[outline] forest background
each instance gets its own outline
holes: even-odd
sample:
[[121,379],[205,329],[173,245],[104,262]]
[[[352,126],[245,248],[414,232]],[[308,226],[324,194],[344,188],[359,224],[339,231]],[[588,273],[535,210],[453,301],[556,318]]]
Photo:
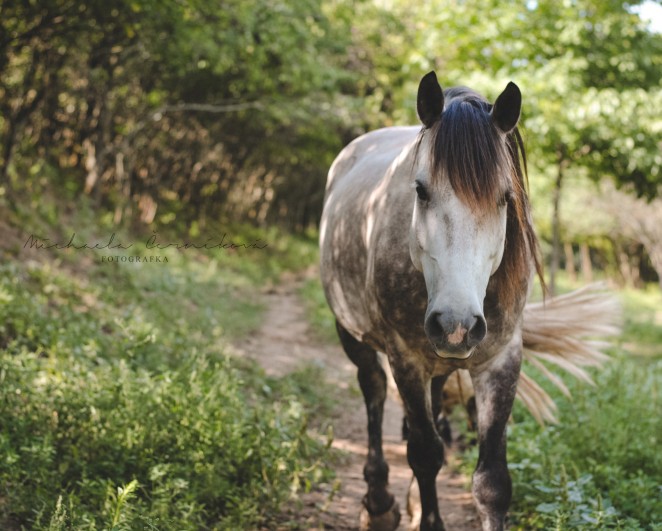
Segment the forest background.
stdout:
[[[256,365],[232,355],[232,345],[258,331],[265,311],[263,294],[284,282],[282,273],[315,267],[317,230],[328,168],[336,154],[356,136],[378,127],[417,123],[414,100],[421,75],[435,69],[443,87],[466,84],[493,100],[511,79],[523,92],[522,130],[527,148],[533,213],[551,289],[557,293],[599,278],[616,290],[624,308],[624,331],[611,350],[612,361],[594,375],[596,387],[567,382],[572,398],[544,383],[559,405],[560,426],[539,426],[520,406],[509,429],[509,457],[516,492],[510,520],[516,529],[662,529],[660,426],[662,362],[662,42],[660,1],[576,0],[433,0],[415,3],[399,0],[0,0],[0,527],[4,529],[246,529],[284,525],[282,507],[303,492],[332,483],[331,423],[345,402],[314,364],[282,378],[269,377]],[[120,242],[205,242],[209,237],[266,248],[215,249],[78,249],[66,243],[107,245],[110,235]],[[319,337],[329,342],[334,328],[318,280],[307,280],[300,294]],[[39,248],[34,242],[61,243],[60,248]],[[468,471],[476,459],[469,449],[464,466]]]
[[[3,0],[0,12],[0,173],[3,197],[11,204],[27,197],[34,201],[49,193],[73,200],[85,195],[115,225],[175,226],[194,234],[211,221],[248,221],[259,225],[278,224],[298,232],[316,226],[320,216],[326,172],[333,158],[346,143],[365,131],[384,126],[415,123],[415,90],[422,73],[436,69],[443,86],[468,85],[493,99],[508,80],[515,80],[524,93],[523,128],[528,149],[535,217],[553,273],[563,261],[572,275],[573,265],[594,265],[629,284],[661,277],[660,205],[647,203],[658,196],[661,178],[662,35],[637,13],[643,8],[616,0],[455,2],[431,1],[413,7],[404,1],[324,1],[318,0],[201,2],[32,0],[23,3]],[[612,194],[610,183],[629,195]]]

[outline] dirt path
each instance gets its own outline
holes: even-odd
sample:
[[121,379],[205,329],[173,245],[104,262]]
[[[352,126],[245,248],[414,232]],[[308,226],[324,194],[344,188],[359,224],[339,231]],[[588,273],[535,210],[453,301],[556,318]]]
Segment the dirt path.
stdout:
[[[313,339],[310,332],[303,304],[297,293],[298,283],[293,280],[289,280],[265,296],[266,310],[263,324],[258,332],[236,346],[239,352],[261,364],[269,375],[280,376],[286,374],[308,363],[319,364],[323,369],[328,381],[337,386],[339,398],[343,404],[339,418],[334,421],[334,447],[344,451],[348,458],[335,470],[339,485],[325,485],[304,497],[303,506],[290,510],[289,517],[304,529],[357,530],[361,499],[366,491],[362,472],[365,459],[367,438],[365,409],[359,392],[350,389],[357,389],[355,367],[347,358],[339,345],[324,345]],[[398,500],[402,517],[399,530],[409,529],[409,518],[406,512],[406,494],[412,475],[406,460],[406,445],[401,440],[400,432],[402,416],[401,406],[389,395],[385,407],[384,434],[384,451],[390,467],[390,488]],[[448,531],[478,531],[480,526],[470,494],[466,488],[467,478],[444,467],[438,478],[439,506]]]

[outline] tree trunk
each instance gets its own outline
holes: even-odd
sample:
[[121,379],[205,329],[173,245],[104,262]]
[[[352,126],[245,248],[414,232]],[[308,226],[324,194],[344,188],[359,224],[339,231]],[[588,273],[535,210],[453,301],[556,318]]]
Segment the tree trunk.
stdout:
[[618,259],[619,269],[623,282],[626,287],[634,287],[633,270],[627,253],[624,248],[619,248],[617,252]]
[[89,76],[88,81],[93,92],[93,97],[88,99],[88,106],[90,101],[94,101],[93,111],[87,115],[93,120],[90,125],[91,135],[87,152],[86,168],[88,172],[84,184],[84,193],[91,196],[98,205],[101,199],[101,191],[100,182],[109,166],[109,150],[111,141],[112,117],[112,110],[109,104],[109,99],[114,86],[114,69],[111,63],[111,55],[104,55],[99,61],[98,68],[105,73],[105,82],[93,83]]
[[661,291],[662,289],[662,245],[655,245],[657,246],[650,245],[647,250],[649,255],[650,261],[658,276],[658,283]]
[[580,244],[581,263],[582,275],[584,282],[588,283],[592,282],[593,278],[592,269],[592,265],[590,257],[590,253],[588,245],[585,243]]
[[565,168],[567,164],[567,160],[565,154],[565,146],[560,146],[557,151],[557,168],[558,170],[553,193],[552,237],[552,252],[550,270],[550,275],[549,290],[551,295],[554,295],[556,291],[556,276],[559,269],[560,257],[560,203],[562,184]]
[[15,143],[16,131],[16,124],[13,116],[9,116],[6,121],[6,132],[1,156],[2,160],[0,168],[0,182],[4,182],[6,189],[6,194],[10,194],[12,185],[9,178],[9,167],[12,157]]
[[573,282],[577,281],[576,280],[576,272],[574,260],[574,254],[572,245],[569,241],[564,243],[565,261],[565,269],[569,279]]

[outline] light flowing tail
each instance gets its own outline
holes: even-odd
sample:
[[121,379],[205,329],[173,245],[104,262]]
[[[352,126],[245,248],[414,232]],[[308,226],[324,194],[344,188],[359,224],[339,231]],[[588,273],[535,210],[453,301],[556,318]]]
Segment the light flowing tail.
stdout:
[[[567,387],[557,373],[552,371],[547,364],[552,364],[579,379],[592,385],[592,379],[584,368],[599,366],[609,358],[602,351],[610,344],[606,340],[619,334],[621,330],[621,308],[615,297],[605,292],[601,284],[593,284],[567,294],[548,299],[544,302],[527,303],[523,318],[523,338],[525,363],[535,367],[566,395],[570,394]],[[540,422],[557,422],[555,403],[539,384],[522,370],[518,386],[517,395],[536,419]]]

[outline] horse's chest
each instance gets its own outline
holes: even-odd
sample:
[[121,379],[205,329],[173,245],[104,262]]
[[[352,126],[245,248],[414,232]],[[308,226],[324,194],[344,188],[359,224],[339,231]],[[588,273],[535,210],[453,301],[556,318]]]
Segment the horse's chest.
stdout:
[[370,281],[374,298],[376,302],[374,319],[381,323],[387,336],[390,332],[396,332],[402,337],[424,337],[423,327],[425,311],[427,304],[427,292],[422,274],[415,270],[408,255],[403,256],[393,252],[390,256],[385,253],[383,259],[376,263]]

